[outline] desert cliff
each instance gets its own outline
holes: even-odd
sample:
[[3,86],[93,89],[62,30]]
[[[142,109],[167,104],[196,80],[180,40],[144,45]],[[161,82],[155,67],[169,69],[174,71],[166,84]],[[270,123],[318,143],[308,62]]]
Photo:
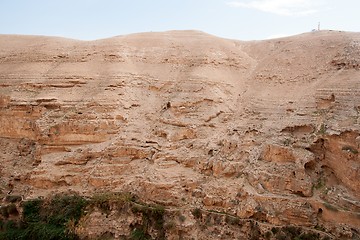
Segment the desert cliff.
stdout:
[[[108,196],[108,208],[104,213],[98,205],[86,211],[73,227],[74,233],[83,239],[148,239],[296,239],[332,239],[360,239],[360,33],[329,31],[319,31],[286,38],[248,42],[224,39],[195,31],[171,31],[162,33],[143,33],[92,41],[82,41],[52,37],[32,36],[0,35],[0,195],[3,200],[2,209],[14,202],[16,209],[0,216],[2,222],[21,218],[22,203],[34,199],[44,199],[61,194],[75,194],[87,198],[101,194]],[[144,216],[160,217],[139,211],[139,206],[146,206],[151,209],[161,205],[161,226],[144,223]],[[122,207],[116,205],[117,194],[130,194],[126,201],[121,197]],[[9,196],[22,196],[19,200],[9,201]]]

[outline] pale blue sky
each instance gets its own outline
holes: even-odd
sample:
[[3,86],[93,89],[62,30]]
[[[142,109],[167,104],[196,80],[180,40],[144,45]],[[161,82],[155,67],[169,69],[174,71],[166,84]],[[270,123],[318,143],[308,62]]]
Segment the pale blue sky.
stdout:
[[199,30],[222,37],[243,40],[264,39],[274,36],[292,35],[310,31],[316,27],[319,21],[322,29],[328,29],[360,32],[360,0],[354,0],[206,0],[0,0],[0,34],[23,34],[60,36],[85,40],[90,40],[132,33],[141,32],[175,30]]

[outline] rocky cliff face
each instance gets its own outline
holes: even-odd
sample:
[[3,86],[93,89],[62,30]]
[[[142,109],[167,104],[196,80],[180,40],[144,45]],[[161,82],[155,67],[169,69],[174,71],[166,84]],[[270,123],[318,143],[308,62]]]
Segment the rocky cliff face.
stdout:
[[[16,36],[0,35],[0,195],[4,198],[10,195],[20,195],[25,200],[71,192],[84,196],[91,196],[98,193],[129,192],[135,195],[144,203],[164,206],[167,219],[172,223],[159,235],[156,228],[146,233],[148,237],[172,239],[279,239],[284,236],[269,230],[292,225],[313,234],[314,239],[359,239],[360,233],[360,118],[360,34],[328,31],[314,32],[292,37],[265,41],[244,42],[222,39],[195,31],[136,34],[89,42],[47,37]],[[128,207],[116,214],[115,210],[105,215],[95,210],[84,216],[76,230],[80,237],[96,238],[105,234],[114,238],[130,236],[136,225],[145,221]],[[171,217],[175,211],[180,217]]]

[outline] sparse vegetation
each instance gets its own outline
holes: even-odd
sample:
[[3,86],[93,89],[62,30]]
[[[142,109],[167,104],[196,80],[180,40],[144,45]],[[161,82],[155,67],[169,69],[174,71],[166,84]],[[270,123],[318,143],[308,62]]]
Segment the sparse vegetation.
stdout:
[[136,200],[134,195],[133,195],[129,193],[98,193],[100,194],[95,194],[89,201],[89,205],[97,208],[102,212],[106,214],[109,214],[113,209],[114,208],[120,209],[126,203],[132,202]]
[[176,227],[176,223],[172,220],[170,221],[168,221],[165,225],[164,223],[164,227],[166,230],[170,230],[175,228]]
[[322,189],[325,185],[324,179],[323,178],[319,178],[313,186],[313,188],[319,190],[317,189]]
[[5,217],[3,218],[8,218],[9,216],[9,212],[8,214],[7,207],[6,206],[2,206],[0,209],[0,212],[1,216]]
[[287,227],[283,227],[282,230],[285,233],[291,236],[299,236],[301,232],[301,229],[297,227],[293,226],[285,226]]
[[240,221],[240,218],[227,215],[225,219],[226,223],[230,224],[231,225],[239,225]]
[[327,128],[325,124],[324,123],[322,124],[321,125],[318,131],[319,134],[324,135],[326,132]]
[[339,210],[333,205],[329,203],[325,202],[324,201],[324,206],[329,210],[336,212]]
[[325,232],[325,228],[321,225],[317,225],[313,228],[319,231]]
[[342,149],[343,151],[347,151],[353,154],[358,154],[359,153],[358,150],[351,146],[343,146]]
[[264,234],[265,239],[271,239],[271,236],[278,240],[317,240],[321,239],[320,234],[312,232],[303,232],[303,230],[301,227],[291,226],[287,226],[283,227],[278,227],[280,228],[272,227],[271,232],[269,231]]
[[319,235],[314,233],[304,233],[299,236],[294,238],[294,240],[315,240],[320,239]]
[[132,240],[146,240],[151,239],[150,237],[143,229],[139,228],[135,228],[132,232],[130,238]]
[[22,197],[18,195],[8,195],[5,197],[5,201],[8,202],[13,203],[20,202],[22,199]]
[[264,239],[268,239],[267,240],[271,238],[272,234],[272,232],[271,231],[267,231],[264,236],[266,238]]
[[13,203],[11,203],[11,204],[7,206],[7,211],[9,215],[12,215],[17,216],[19,213],[15,204]]
[[202,214],[201,209],[197,208],[196,208],[192,210],[192,213],[195,218],[198,219],[202,217]]
[[113,196],[114,195],[106,194],[95,194],[91,200],[91,204],[96,207],[101,211],[106,214],[109,214],[111,210],[110,201],[112,200]]
[[[86,211],[99,210],[108,213],[121,210],[130,211],[136,215],[141,216],[141,221],[130,225],[131,229],[129,236],[122,236],[128,239],[136,240],[159,239],[165,239],[165,233],[176,227],[176,220],[170,218],[165,222],[165,216],[166,212],[164,207],[160,205],[151,205],[140,202],[134,195],[119,193],[107,193],[103,194],[98,194],[91,198],[86,198],[76,195],[56,195],[48,199],[35,199],[23,202],[18,205],[11,203],[6,208],[2,208],[2,215],[9,216],[6,218],[0,216],[0,240],[25,239],[58,239],[62,240],[69,239],[78,239],[75,230],[81,218]],[[294,226],[280,227],[273,227],[271,231],[263,232],[257,221],[250,220],[250,225],[251,229],[249,239],[294,239],[298,240],[319,239],[319,234],[305,232],[299,227]],[[198,226],[205,229],[210,226],[227,224],[232,226],[241,228],[242,223],[240,218],[222,212],[208,211],[205,217],[203,210],[196,208],[191,211],[195,219],[204,223]],[[173,217],[178,217],[180,222],[185,222],[185,217],[179,213],[171,215]],[[108,231],[106,236],[100,235],[101,239],[107,236],[111,240],[114,233]],[[8,218],[12,216],[16,213],[22,212],[21,218]],[[18,211],[18,206],[22,207],[22,211]],[[324,229],[314,228],[323,232]]]
[[22,204],[23,211],[23,215],[20,222],[8,221],[0,234],[0,239],[72,239],[76,239],[76,235],[66,228],[67,224],[71,221],[77,222],[80,218],[86,205],[86,199],[76,195],[71,196],[63,195],[64,196],[56,195],[48,201],[38,199],[27,201]]
[[179,217],[180,222],[184,222],[186,219],[186,217],[185,216],[180,214]]
[[148,233],[149,229],[152,228],[158,231],[158,234],[162,239],[165,235],[165,229],[164,225],[165,221],[164,219],[165,209],[163,206],[157,205],[148,205],[136,203],[135,202],[131,209],[133,213],[142,215],[142,224],[140,228],[144,233]]
[[279,230],[278,228],[272,227],[271,231],[273,234],[277,234]]
[[250,224],[251,228],[250,233],[250,238],[248,239],[252,240],[256,240],[260,238],[261,234],[260,228],[259,228],[258,224],[251,221]]
[[6,219],[10,217],[11,215],[16,216],[19,214],[19,213],[15,204],[13,203],[10,204],[5,206],[1,206],[0,210],[1,216],[2,216]]
[[[76,195],[56,195],[48,199],[37,199],[25,201],[21,204],[23,216],[17,221],[8,220],[0,222],[0,240],[23,239],[77,239],[77,237],[73,231],[84,213],[86,208],[91,209],[96,208],[108,214],[114,209],[124,206],[126,203],[131,204],[133,213],[142,215],[142,225],[134,227],[129,239],[151,239],[149,234],[150,228],[157,230],[159,239],[163,239],[165,235],[164,219],[165,207],[158,205],[151,205],[135,202],[135,196],[125,193],[106,193],[104,194],[98,194],[89,199]],[[18,214],[16,204],[13,203],[1,208],[1,215],[6,219],[11,215]]]
[[283,145],[286,146],[290,146],[292,142],[293,141],[289,138],[287,138],[283,140]]

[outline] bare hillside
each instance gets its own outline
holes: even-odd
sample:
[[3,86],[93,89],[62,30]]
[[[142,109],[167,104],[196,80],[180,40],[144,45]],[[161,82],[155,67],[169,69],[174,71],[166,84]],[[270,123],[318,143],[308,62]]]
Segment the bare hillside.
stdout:
[[[107,193],[130,193],[137,197],[136,203],[156,204],[164,207],[163,229],[145,224],[139,213],[125,208],[110,207],[106,214],[101,214],[96,207],[87,213],[73,229],[80,238],[95,239],[106,235],[113,239],[143,239],[130,237],[140,228],[148,238],[159,239],[296,239],[306,239],[307,234],[315,239],[360,239],[360,33],[321,31],[280,39],[247,42],[223,39],[196,31],[171,31],[162,33],[142,33],[94,41],[80,41],[53,37],[0,35],[0,196],[4,199],[1,207],[8,206],[8,196],[22,196],[22,201],[15,203],[20,212],[22,202],[39,197],[47,198],[57,193],[78,194],[85,197]],[[1,222],[17,216],[0,217]]]

